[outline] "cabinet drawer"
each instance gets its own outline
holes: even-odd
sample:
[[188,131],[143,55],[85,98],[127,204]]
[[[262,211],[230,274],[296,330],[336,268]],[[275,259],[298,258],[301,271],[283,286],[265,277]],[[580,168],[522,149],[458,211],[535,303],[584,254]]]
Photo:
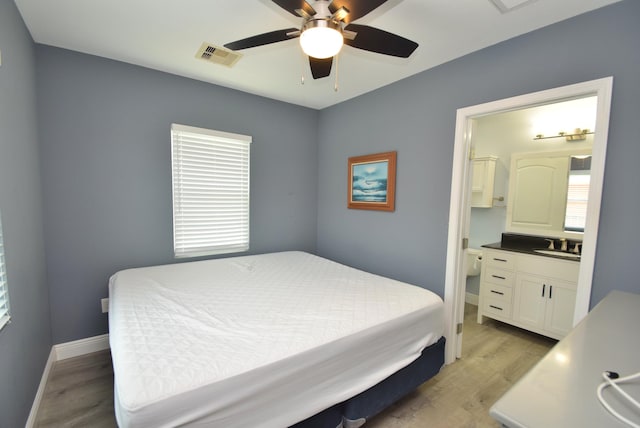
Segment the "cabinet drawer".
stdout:
[[565,260],[560,260],[542,256],[528,255],[521,255],[518,260],[517,267],[518,272],[522,272],[532,274],[539,275],[570,282],[578,282],[580,263],[575,261]]
[[483,300],[483,312],[489,316],[493,315],[506,318],[511,318],[511,302],[500,299],[493,298],[486,296]]
[[502,269],[511,270],[515,270],[516,260],[516,254],[504,251],[488,251],[483,258],[483,262],[489,267],[494,267]]
[[494,267],[487,266],[485,270],[485,275],[483,278],[484,281],[488,283],[512,287],[515,281],[515,272],[507,271],[502,269],[498,269]]
[[505,302],[510,303],[512,300],[512,288],[507,286],[500,285],[487,283],[483,286],[482,290],[483,294],[486,299],[498,299]]

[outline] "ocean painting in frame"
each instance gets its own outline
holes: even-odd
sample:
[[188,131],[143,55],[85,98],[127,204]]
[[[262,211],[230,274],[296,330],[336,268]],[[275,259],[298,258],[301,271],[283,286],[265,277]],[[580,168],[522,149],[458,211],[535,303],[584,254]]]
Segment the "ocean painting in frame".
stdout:
[[395,186],[396,164],[396,151],[349,158],[348,197],[348,208],[390,211],[394,211],[395,207]]

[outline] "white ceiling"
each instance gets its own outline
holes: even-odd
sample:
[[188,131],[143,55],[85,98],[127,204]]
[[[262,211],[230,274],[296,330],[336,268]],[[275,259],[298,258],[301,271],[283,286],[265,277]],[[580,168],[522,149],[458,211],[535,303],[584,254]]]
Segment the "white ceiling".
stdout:
[[[147,67],[303,106],[319,109],[341,102],[480,49],[619,0],[555,0],[503,1],[508,6],[516,6],[504,14],[489,0],[391,0],[354,23],[368,25],[403,36],[419,43],[419,47],[409,59],[403,59],[366,52],[345,45],[339,59],[339,90],[334,92],[335,66],[330,77],[313,81],[296,39],[241,51],[243,57],[231,68],[196,59],[195,54],[203,42],[221,46],[232,41],[271,31],[300,26],[301,21],[269,0],[162,0],[14,0],[35,42],[90,54]],[[301,85],[301,72],[305,74],[305,84]]]

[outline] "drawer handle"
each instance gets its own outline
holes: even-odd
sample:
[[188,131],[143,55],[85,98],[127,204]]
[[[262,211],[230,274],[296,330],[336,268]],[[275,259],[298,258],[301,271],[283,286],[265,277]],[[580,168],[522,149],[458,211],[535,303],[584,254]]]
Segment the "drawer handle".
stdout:
[[495,290],[491,290],[491,293],[494,293],[500,295],[505,295],[503,294],[505,293],[501,292]]
[[505,277],[496,275],[492,275],[493,279],[494,278],[505,280],[507,278]]
[[497,258],[493,258],[494,261],[507,262],[507,260],[505,259]]
[[495,309],[500,310],[502,311],[503,309],[499,307],[492,305],[488,305],[492,308]]

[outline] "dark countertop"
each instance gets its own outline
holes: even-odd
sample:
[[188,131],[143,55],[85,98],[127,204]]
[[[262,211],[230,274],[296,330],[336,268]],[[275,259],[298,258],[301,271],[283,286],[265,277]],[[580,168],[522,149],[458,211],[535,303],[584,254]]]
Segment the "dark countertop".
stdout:
[[[502,233],[502,241],[494,243],[482,245],[483,248],[495,249],[532,255],[579,262],[581,258],[565,257],[561,255],[542,254],[534,251],[534,249],[548,249],[549,243],[546,239],[554,239],[556,252],[564,253],[558,249],[561,245],[560,240],[556,238],[549,238],[536,236],[522,235],[507,233]],[[575,243],[581,241],[568,241],[568,248],[573,250]]]

